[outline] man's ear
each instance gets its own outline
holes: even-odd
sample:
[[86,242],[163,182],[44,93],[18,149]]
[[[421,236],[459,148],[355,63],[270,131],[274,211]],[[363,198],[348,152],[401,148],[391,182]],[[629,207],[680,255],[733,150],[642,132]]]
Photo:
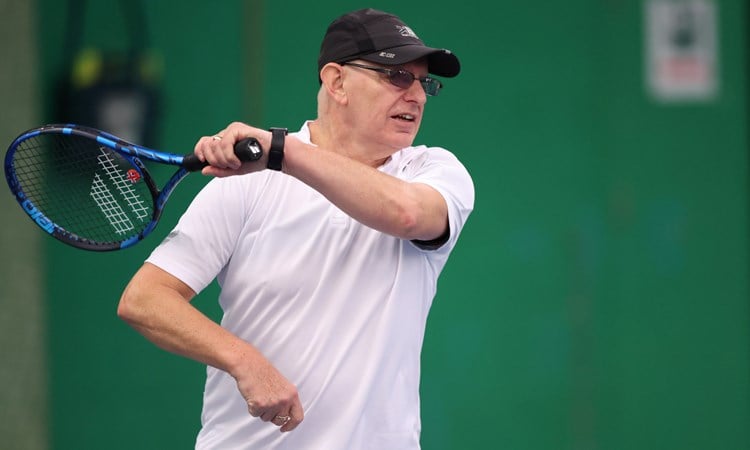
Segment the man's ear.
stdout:
[[320,74],[321,81],[327,92],[329,97],[340,103],[346,103],[347,99],[346,91],[344,85],[345,72],[342,66],[336,63],[328,63],[321,69]]

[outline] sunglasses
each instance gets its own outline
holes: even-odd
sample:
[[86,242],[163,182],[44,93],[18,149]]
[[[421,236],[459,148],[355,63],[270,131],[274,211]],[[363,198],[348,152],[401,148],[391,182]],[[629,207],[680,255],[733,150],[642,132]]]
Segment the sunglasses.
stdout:
[[357,63],[349,62],[345,62],[340,65],[347,65],[359,68],[375,71],[386,75],[389,82],[393,85],[403,89],[409,89],[415,80],[418,80],[422,86],[425,92],[429,96],[437,96],[443,85],[439,80],[429,77],[418,77],[411,72],[403,69],[390,69],[379,67],[364,65]]

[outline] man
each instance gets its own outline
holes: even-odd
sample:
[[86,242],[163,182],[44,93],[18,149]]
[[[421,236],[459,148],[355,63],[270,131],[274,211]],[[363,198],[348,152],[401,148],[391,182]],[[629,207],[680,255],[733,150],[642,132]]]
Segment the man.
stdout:
[[[370,9],[352,12],[334,20],[323,39],[319,60],[318,117],[290,136],[278,128],[270,132],[239,123],[198,141],[194,153],[211,164],[202,173],[216,176],[195,199],[168,238],[154,251],[124,291],[117,314],[157,345],[208,365],[201,429],[196,448],[301,449],[419,449],[419,399],[420,354],[428,311],[436,290],[437,279],[474,204],[472,178],[453,155],[440,147],[413,146],[428,95],[436,95],[442,85],[427,73],[453,77],[460,71],[458,59],[447,50],[426,47],[410,28],[394,15]],[[191,306],[189,301],[216,277],[221,287],[220,303],[224,313],[220,327]],[[241,163],[232,152],[234,142],[252,136],[268,151],[259,161]]]

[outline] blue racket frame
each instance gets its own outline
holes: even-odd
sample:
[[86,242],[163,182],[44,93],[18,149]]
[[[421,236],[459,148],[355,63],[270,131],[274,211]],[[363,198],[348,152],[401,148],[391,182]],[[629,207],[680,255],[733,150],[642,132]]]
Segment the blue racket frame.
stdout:
[[[26,131],[17,137],[8,148],[4,162],[6,179],[9,187],[24,212],[43,230],[60,241],[78,248],[95,251],[108,251],[129,248],[142,240],[154,230],[161,216],[164,207],[170,195],[183,178],[191,172],[199,170],[206,165],[193,154],[182,155],[159,151],[131,143],[104,131],[73,124],[52,124]],[[116,152],[127,160],[138,172],[148,187],[153,199],[154,207],[151,219],[144,229],[137,234],[121,241],[105,242],[97,242],[70,232],[52,220],[26,196],[18,179],[14,165],[14,155],[22,143],[41,134],[51,134],[74,135],[92,140]],[[179,167],[176,171],[160,190],[141,160],[146,160]],[[235,151],[242,161],[258,160],[261,156],[262,150],[255,139],[245,139],[237,144]]]

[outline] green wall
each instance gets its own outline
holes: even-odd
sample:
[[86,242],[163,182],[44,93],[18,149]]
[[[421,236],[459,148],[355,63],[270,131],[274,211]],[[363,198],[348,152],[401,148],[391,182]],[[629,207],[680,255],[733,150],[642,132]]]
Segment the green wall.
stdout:
[[[317,47],[327,23],[343,11],[371,5],[398,13],[427,43],[451,48],[462,60],[463,74],[447,81],[442,96],[430,100],[419,142],[448,147],[462,159],[474,177],[478,197],[475,211],[441,279],[425,342],[422,393],[424,449],[744,449],[750,447],[750,333],[748,239],[747,38],[746,3],[736,0],[719,1],[720,91],[710,103],[660,104],[649,95],[644,83],[643,2],[523,2],[435,1],[429,4],[386,1],[367,3],[353,1],[244,3],[237,0],[219,3],[148,1],[154,46],[163,57],[165,105],[160,146],[187,152],[197,138],[235,119],[254,120],[258,125],[296,127],[315,113]],[[203,367],[156,349],[115,318],[118,294],[159,237],[121,254],[83,254],[46,239],[51,448],[187,448],[198,430]],[[46,90],[63,63],[57,51],[63,27],[60,4],[43,0],[39,11],[43,85]],[[118,9],[119,1],[92,2],[86,40],[101,47],[117,47],[122,41],[122,20],[102,20]],[[204,180],[199,177],[180,186],[158,231],[163,237]],[[215,286],[195,301],[215,317]]]
[[[80,252],[51,240],[46,240],[50,387],[51,447],[57,449],[146,449],[191,448],[199,426],[204,366],[158,350],[116,317],[117,302],[124,287],[153,247],[166,235],[190,200],[207,180],[199,175],[183,181],[171,199],[158,228],[149,242],[126,251],[102,254]],[[245,85],[245,74],[252,78],[254,72],[240,63],[246,55],[254,55],[246,46],[251,33],[244,26],[253,23],[252,8],[237,1],[225,1],[220,8],[208,2],[184,2],[178,7],[173,1],[146,2],[146,15],[151,25],[150,39],[156,54],[162,61],[162,114],[159,148],[179,153],[188,153],[199,136],[224,127],[227,122],[252,115],[254,111],[247,113],[243,100],[253,91]],[[127,23],[123,16],[123,6],[134,2],[108,1],[89,2],[82,39],[83,46],[97,48],[103,53],[125,51],[128,41]],[[48,82],[44,87],[49,93],[55,79],[66,71],[64,55],[58,54],[65,31],[65,3],[47,2],[39,12],[44,45],[41,50],[46,58],[41,68]],[[193,301],[217,319],[216,286]],[[168,168],[155,172],[157,179],[166,180],[174,170]]]
[[[11,449],[41,449],[47,442],[47,379],[44,323],[43,272],[40,268],[42,237],[18,208],[14,197],[4,187],[0,199],[0,266],[0,387],[0,447]],[[36,94],[39,83],[34,20],[36,11],[32,2],[16,2],[3,5],[0,20],[0,59],[2,67],[0,71],[0,95],[5,107],[0,110],[0,142],[8,143],[30,123],[38,122],[40,110]]]

